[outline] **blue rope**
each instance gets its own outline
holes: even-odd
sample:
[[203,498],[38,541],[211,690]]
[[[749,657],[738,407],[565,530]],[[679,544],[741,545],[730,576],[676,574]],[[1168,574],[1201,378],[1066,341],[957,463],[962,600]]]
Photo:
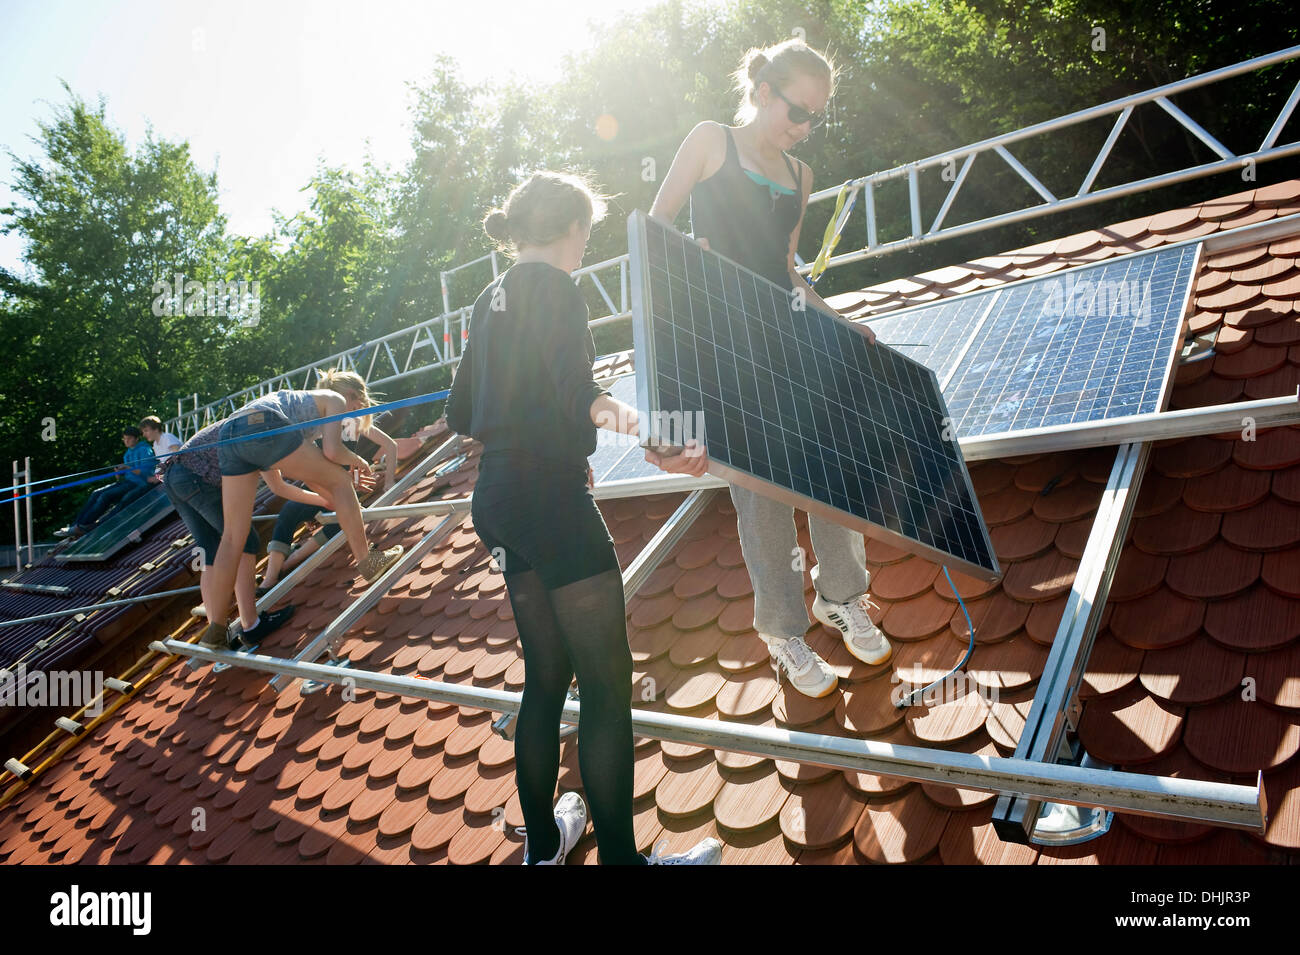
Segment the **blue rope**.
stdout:
[[[442,400],[451,393],[448,389],[439,392],[416,396],[369,407],[361,411],[353,411],[291,424],[287,426],[255,433],[241,437],[216,441],[199,448],[184,448],[158,456],[154,460],[163,460],[173,456],[258,438],[262,438],[342,420],[377,414],[405,407]],[[102,472],[119,470],[118,464],[107,467],[19,485],[15,489],[23,490],[51,481],[62,481],[54,486],[22,495],[12,495],[9,500],[16,501],[94,482],[100,479]],[[89,474],[93,476],[73,481],[67,481],[63,479],[83,474]]]
[[967,622],[970,633],[970,638],[967,650],[961,661],[943,676],[924,687],[913,691],[894,704],[896,708],[903,709],[914,705],[914,699],[918,696],[922,696],[928,691],[942,683],[965,666],[973,653],[976,641],[974,627],[966,607],[945,564],[943,570],[949,584],[957,598]]

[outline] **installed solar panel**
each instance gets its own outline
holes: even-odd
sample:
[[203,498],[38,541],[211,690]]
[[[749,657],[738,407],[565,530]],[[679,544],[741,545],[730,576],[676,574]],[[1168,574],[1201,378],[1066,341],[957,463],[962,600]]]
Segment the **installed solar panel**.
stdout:
[[[618,464],[635,448],[637,457],[644,461],[644,455],[636,438],[620,434],[604,429],[597,429],[597,449],[588,459],[596,483],[603,483]],[[634,376],[626,376],[606,385],[611,396],[629,405],[635,406],[636,398],[636,382]]]
[[907,353],[937,371],[958,437],[1002,433],[1155,412],[1163,409],[1200,245],[1155,250],[883,316],[868,322],[881,341],[921,343]]
[[857,326],[811,307],[799,308],[786,291],[639,212],[629,218],[634,330],[638,369],[638,407],[652,443],[699,433],[693,423],[702,420],[713,473],[984,579],[997,577],[999,570],[958,445],[943,429],[947,414],[933,371],[887,347],[869,345]]
[[150,528],[173,512],[173,505],[161,487],[153,487],[125,506],[113,509],[95,528],[56,555],[55,560],[66,562],[106,560],[119,550],[140,538]]

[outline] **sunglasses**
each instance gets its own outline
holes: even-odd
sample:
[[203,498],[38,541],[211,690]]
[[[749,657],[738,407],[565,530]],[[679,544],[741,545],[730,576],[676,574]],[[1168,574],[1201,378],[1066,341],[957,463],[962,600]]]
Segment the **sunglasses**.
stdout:
[[811,123],[810,132],[822,126],[827,120],[826,112],[814,113],[792,102],[780,90],[773,88],[773,92],[787,104],[787,112],[789,120],[797,126],[806,122]]

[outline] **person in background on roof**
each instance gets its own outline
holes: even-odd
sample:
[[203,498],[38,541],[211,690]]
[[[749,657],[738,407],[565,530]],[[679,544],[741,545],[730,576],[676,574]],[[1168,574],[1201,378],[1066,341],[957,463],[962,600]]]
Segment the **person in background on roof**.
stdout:
[[157,463],[157,471],[148,478],[149,484],[161,484],[164,467],[169,455],[179,449],[182,443],[176,435],[164,430],[163,423],[159,417],[151,415],[141,420],[139,427],[145,440],[151,444]]
[[[336,512],[361,576],[373,584],[404,552],[400,544],[381,552],[368,546],[363,520],[348,466],[370,473],[370,465],[341,444],[341,419],[314,425],[315,420],[355,412],[373,405],[363,380],[357,373],[333,370],[319,374],[318,389],[311,391],[279,391],[254,400],[226,420],[220,428],[219,465],[222,477],[223,530],[213,568],[210,598],[205,600],[209,623],[199,643],[210,648],[223,648],[227,642],[225,621],[240,558],[238,552],[249,531],[259,472],[278,469],[287,477],[303,481],[327,502],[329,509]],[[323,438],[320,449],[313,443],[316,437]],[[364,416],[364,426],[369,428],[369,416]]]
[[114,484],[106,485],[94,490],[72,523],[55,532],[56,537],[80,537],[89,531],[108,511],[116,506],[128,504],[152,488],[149,479],[155,472],[153,464],[154,453],[150,445],[142,440],[142,432],[133,425],[123,429],[121,437],[126,449],[123,456],[124,465],[113,472],[121,477]]
[[[163,488],[192,536],[200,563],[200,589],[206,609],[214,606],[211,569],[223,531],[224,522],[218,441],[223,420],[202,429],[162,462]],[[249,526],[234,582],[234,593],[238,611],[239,641],[247,648],[254,647],[292,616],[295,608],[291,605],[275,612],[258,612],[254,590],[255,566],[260,547],[259,535]],[[287,499],[323,507],[327,502],[320,496],[287,484],[277,470],[265,470],[261,475],[273,492]]]
[[[339,532],[339,523],[328,523],[295,550],[292,545],[297,529],[315,517],[320,508],[291,499],[280,511],[267,546],[268,558],[263,578],[256,591],[259,598],[278,583],[281,573],[293,570]],[[355,428],[356,419],[344,419],[343,443],[349,449],[373,461],[376,474],[382,474],[382,493],[387,493],[393,486],[402,443],[388,436],[378,424],[393,416],[389,411],[375,421],[358,440],[349,436]],[[361,493],[368,493],[374,489],[372,484],[362,487]]]
[[[448,427],[482,442],[484,448],[471,508],[474,527],[504,576],[525,660],[525,685],[515,738],[516,780],[526,828],[525,864],[562,864],[586,827],[586,807],[577,793],[567,792],[553,805],[560,760],[559,720],[575,672],[581,693],[580,768],[603,864],[702,864],[720,861],[720,844],[709,838],[682,855],[642,857],[633,835],[633,741],[630,700],[632,661],[627,639],[623,581],[613,543],[590,491],[587,457],[596,449],[596,423],[627,434],[637,434],[636,411],[614,399],[593,382],[594,344],[588,327],[589,311],[570,274],[580,266],[593,221],[603,218],[605,203],[578,177],[539,171],[513,190],[502,210],[493,210],[484,221],[485,232],[517,261],[477,297],[468,337],[445,410]],[[696,453],[667,459],[663,468],[697,476],[707,468],[707,455]]]
[[[649,213],[670,225],[688,199],[693,233],[700,244],[728,257],[787,290],[801,289],[809,305],[834,313],[796,271],[794,257],[813,178],[808,166],[786,154],[824,120],[824,111],[834,89],[835,71],[824,55],[795,38],[766,50],[750,50],[735,76],[742,99],[735,128],[707,121],[696,126],[682,143]],[[754,627],[767,646],[778,676],[783,669],[797,692],[818,698],[835,691],[837,676],[803,639],[810,623],[804,597],[803,562],[791,559],[799,553],[792,507],[733,484],[730,489],[737,511],[740,542],[755,594]],[[892,647],[868,614],[868,578],[863,535],[811,514],[808,523],[818,564],[811,571],[817,594],[812,610],[817,620],[841,632],[845,646],[854,657],[868,664],[884,664]],[[862,334],[874,342],[872,331],[861,325]]]

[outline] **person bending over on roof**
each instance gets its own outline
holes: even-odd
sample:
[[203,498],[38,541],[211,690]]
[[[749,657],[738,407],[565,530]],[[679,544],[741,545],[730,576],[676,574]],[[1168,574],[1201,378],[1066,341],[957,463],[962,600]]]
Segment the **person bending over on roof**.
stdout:
[[[261,596],[279,582],[281,574],[293,570],[339,532],[339,523],[324,523],[319,530],[295,549],[292,545],[297,529],[315,517],[320,508],[291,499],[280,511],[274,526],[271,540],[267,543],[268,559],[263,578],[257,589],[257,596]],[[344,419],[344,446],[374,462],[384,459],[389,463],[381,470],[378,464],[374,465],[376,473],[382,473],[382,494],[392,489],[395,478],[396,463],[399,459],[400,442],[390,437],[378,426],[378,421],[391,418],[391,411],[378,419],[356,441],[346,437],[356,419]],[[374,486],[366,486],[361,493],[372,491]]]
[[157,462],[157,471],[148,478],[149,484],[161,484],[164,467],[169,455],[179,449],[182,443],[176,435],[164,430],[163,424],[160,418],[151,414],[140,421],[139,427],[144,437],[151,445]]
[[72,523],[55,532],[56,537],[79,537],[85,534],[113,507],[128,504],[152,488],[148,480],[154,473],[154,452],[148,443],[142,440],[142,432],[136,427],[128,426],[122,430],[122,440],[126,450],[123,455],[124,465],[113,472],[121,477],[114,484],[106,485],[94,490]]
[[[225,611],[230,601],[239,560],[238,551],[249,530],[259,472],[277,468],[288,478],[301,480],[322,496],[337,515],[361,576],[373,583],[403,554],[400,544],[381,552],[369,547],[360,508],[349,471],[337,465],[352,466],[367,474],[371,469],[366,461],[342,446],[340,420],[294,428],[320,418],[359,411],[372,405],[364,380],[354,373],[332,370],[319,375],[319,388],[312,391],[279,391],[251,401],[222,424],[218,452],[221,471],[224,527],[212,571],[211,603],[206,602],[209,624],[200,642],[207,647],[225,646]],[[321,449],[313,443],[316,437],[323,438]]]
[[[540,171],[514,189],[504,207],[487,215],[484,230],[517,261],[479,295],[472,313],[469,339],[456,373],[445,414],[449,428],[480,440],[484,447],[471,509],[474,528],[504,575],[525,660],[525,684],[515,737],[516,779],[526,827],[525,864],[562,864],[586,827],[586,808],[577,793],[565,793],[553,807],[559,767],[559,719],[575,673],[581,694],[580,768],[603,864],[716,863],[721,846],[709,838],[682,856],[645,858],[637,850],[633,832],[633,742],[630,700],[632,661],[627,639],[623,584],[613,542],[589,489],[587,457],[595,450],[595,422],[627,434],[637,434],[636,411],[616,401],[593,382],[594,345],[588,326],[588,310],[570,275],[580,265],[593,221],[604,216],[604,203],[581,178]],[[665,468],[699,476],[707,466],[706,454],[670,457]]]
[[[212,593],[212,567],[224,526],[221,476],[217,443],[223,422],[217,422],[202,429],[163,462],[163,488],[193,538],[201,564],[200,588],[205,608],[211,608],[215,603]],[[255,565],[261,541],[250,524],[234,581],[234,593],[238,612],[239,642],[251,649],[291,617],[295,609],[292,605],[273,612],[259,612],[256,607],[255,588]],[[326,502],[318,495],[287,485],[277,470],[266,470],[261,475],[273,492],[288,499],[324,507]]]
[[[823,55],[796,38],[763,51],[751,49],[735,76],[742,95],[736,128],[707,121],[696,126],[681,144],[649,214],[671,224],[689,198],[692,230],[700,244],[736,261],[787,290],[801,289],[810,305],[835,313],[796,272],[794,257],[804,212],[812,186],[812,174],[804,163],[785,154],[821,123],[834,86],[834,69]],[[837,687],[837,675],[804,641],[809,622],[804,596],[803,561],[791,561],[799,553],[792,506],[732,484],[742,550],[755,595],[755,629],[768,647],[778,677],[783,669],[796,690],[811,697],[824,697]],[[868,615],[868,577],[863,535],[811,514],[808,521],[817,562],[811,573],[817,592],[812,614],[821,622],[840,631],[849,653],[863,662],[880,665],[890,657],[891,646]],[[873,342],[875,336],[863,326],[863,333]]]

